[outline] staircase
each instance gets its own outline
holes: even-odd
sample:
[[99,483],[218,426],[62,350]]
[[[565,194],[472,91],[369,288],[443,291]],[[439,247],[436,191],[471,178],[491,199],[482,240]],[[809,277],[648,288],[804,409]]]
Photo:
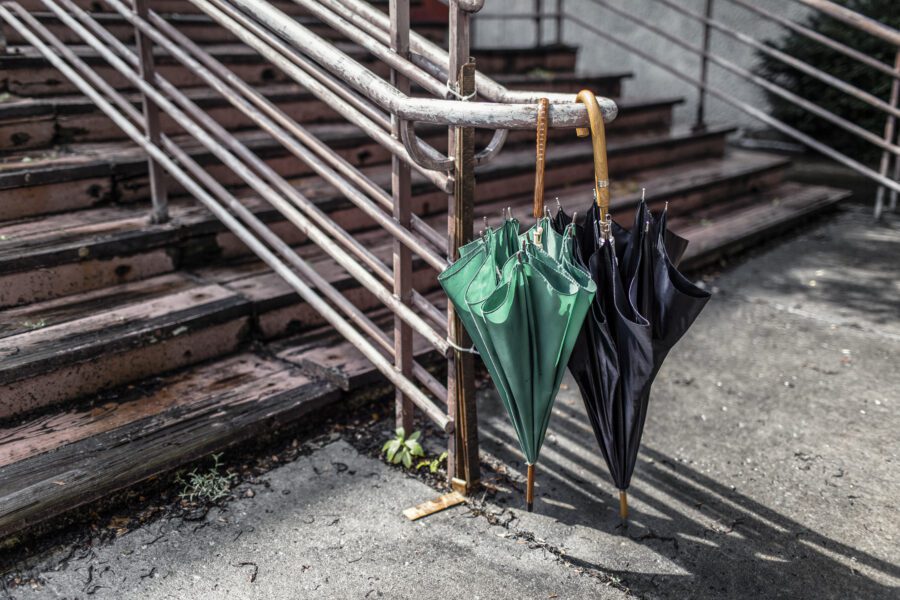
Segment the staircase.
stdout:
[[[262,431],[293,422],[383,379],[353,346],[339,338],[291,288],[260,262],[204,208],[171,184],[171,222],[150,225],[146,157],[101,113],[13,32],[7,31],[0,68],[0,358],[0,538]],[[631,98],[623,92],[631,73],[574,74],[577,48],[556,45],[524,50],[519,48],[474,50],[479,68],[510,88],[573,92],[584,87],[617,99],[620,114],[608,131],[614,217],[628,222],[645,186],[654,207],[669,205],[671,227],[692,241],[682,266],[695,270],[788,228],[848,196],[844,191],[783,181],[789,162],[781,157],[727,148],[728,125],[693,131],[672,128],[672,110],[680,98]],[[390,154],[186,3],[178,0],[161,0],[152,7],[382,186],[390,185]],[[156,66],[218,120],[384,261],[390,262],[393,242],[372,221],[182,67],[160,54]],[[496,222],[507,205],[524,221],[530,211],[534,172],[534,134],[513,131],[502,154],[478,171],[476,216]],[[333,284],[388,331],[393,323],[378,301],[265,203],[240,188],[240,182],[197,144],[188,152],[223,183],[237,190],[252,210]],[[557,197],[570,212],[588,205],[592,173],[591,146],[569,131],[551,130],[546,176],[547,198]],[[446,196],[414,173],[414,212],[440,231],[446,226]],[[383,67],[287,1],[276,4],[379,72]],[[440,41],[447,29],[428,2],[415,5],[413,29]],[[414,288],[441,303],[434,271],[424,262],[414,262]],[[74,45],[78,41],[34,0],[20,2],[53,31]],[[133,43],[133,30],[115,14],[98,14],[118,38]],[[437,147],[446,142],[446,129],[418,127],[419,135]],[[162,128],[175,139],[184,133],[165,119]],[[83,59],[102,65],[87,47],[76,47]],[[109,71],[109,80],[126,90],[126,82]],[[103,8],[85,0],[78,3],[99,12]],[[427,356],[424,344],[414,353]]]

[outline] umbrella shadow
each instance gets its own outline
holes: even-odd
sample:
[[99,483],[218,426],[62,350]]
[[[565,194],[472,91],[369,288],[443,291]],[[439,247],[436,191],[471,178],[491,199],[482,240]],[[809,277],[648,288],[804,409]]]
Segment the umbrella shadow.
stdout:
[[[900,579],[900,566],[821,534],[653,448],[644,444],[630,495],[634,499],[629,526],[623,529],[618,520],[618,501],[582,410],[558,402],[548,435],[557,436],[557,443],[546,444],[539,463],[539,486],[535,512],[569,527],[589,529],[576,535],[582,540],[564,541],[567,560],[577,566],[618,576],[631,591],[650,598],[882,598],[895,593],[897,589],[872,579],[853,566],[879,572],[885,578]],[[501,459],[524,471],[514,436],[491,405],[496,401],[486,399],[479,406],[482,416],[480,426],[484,447]],[[593,460],[585,466],[586,456],[572,451],[572,447],[591,448]],[[497,499],[518,507],[521,500],[516,494]],[[622,548],[623,536],[639,546]],[[660,562],[670,565],[660,570]]]

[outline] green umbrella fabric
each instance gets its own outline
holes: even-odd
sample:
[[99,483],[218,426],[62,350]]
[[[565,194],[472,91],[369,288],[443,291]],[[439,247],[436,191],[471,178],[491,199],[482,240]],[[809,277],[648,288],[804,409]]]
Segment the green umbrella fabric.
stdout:
[[520,235],[518,221],[508,218],[501,228],[487,230],[482,238],[467,245],[460,258],[438,277],[488,370],[512,422],[527,462],[532,465],[537,461],[555,399],[570,355],[596,290],[595,282],[571,259],[571,244],[565,244],[565,236],[554,232],[548,222],[542,223],[541,247],[534,242],[535,227]]

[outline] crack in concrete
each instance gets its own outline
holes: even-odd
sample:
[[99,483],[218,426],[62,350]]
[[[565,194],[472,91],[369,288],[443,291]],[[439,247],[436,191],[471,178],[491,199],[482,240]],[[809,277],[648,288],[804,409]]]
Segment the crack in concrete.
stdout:
[[499,527],[508,532],[505,539],[525,542],[526,547],[530,550],[541,550],[552,555],[557,562],[571,569],[580,575],[585,575],[601,582],[605,585],[622,592],[633,598],[634,594],[620,578],[585,562],[577,558],[568,556],[563,549],[537,537],[533,532],[513,527],[513,522],[520,520],[510,509],[502,509],[498,512],[489,510],[489,505],[484,499],[468,501],[467,507],[471,515],[475,518],[484,518],[490,525]]

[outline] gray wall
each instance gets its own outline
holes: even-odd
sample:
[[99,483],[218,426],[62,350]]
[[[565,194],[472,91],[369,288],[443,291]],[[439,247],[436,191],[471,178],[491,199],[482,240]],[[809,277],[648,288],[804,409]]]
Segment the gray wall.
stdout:
[[[687,101],[675,110],[676,126],[693,124],[697,97],[696,88],[576,24],[566,21],[563,28],[563,42],[580,47],[577,71],[585,74],[615,71],[632,71],[635,77],[625,81],[625,96],[639,98],[682,96]],[[582,18],[684,71],[694,76],[699,76],[699,57],[678,47],[633,23],[588,0],[564,0],[566,11]],[[651,0],[605,0],[610,4],[628,11],[697,47],[701,46],[703,25]],[[529,46],[535,43],[535,31],[532,21],[480,19],[476,15],[475,44],[482,47],[499,46]],[[714,18],[759,40],[774,39],[786,33],[783,28],[725,0],[715,0]],[[765,97],[758,87],[714,65],[710,65],[710,84],[731,93],[737,98],[755,105],[766,105]],[[711,50],[720,56],[745,68],[751,68],[757,60],[751,48],[714,31],[711,40]],[[751,128],[763,128],[762,124],[740,111],[711,97],[707,105],[707,123],[731,123]],[[803,19],[807,9],[789,0],[752,0],[756,6],[797,21]],[[487,0],[483,14],[510,14],[532,11],[532,0]],[[704,11],[705,0],[675,0],[687,9],[700,13]],[[544,42],[556,40],[553,19],[544,22]],[[556,0],[544,0],[545,12],[555,10]]]

